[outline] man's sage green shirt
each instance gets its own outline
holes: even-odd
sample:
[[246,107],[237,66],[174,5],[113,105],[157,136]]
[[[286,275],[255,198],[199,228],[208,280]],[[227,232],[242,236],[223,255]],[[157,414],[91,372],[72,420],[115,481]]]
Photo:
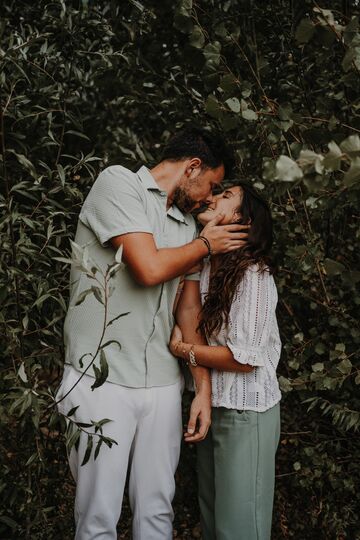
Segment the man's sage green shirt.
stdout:
[[[151,233],[158,248],[177,247],[192,241],[196,236],[196,226],[192,216],[183,214],[175,205],[166,210],[167,193],[160,190],[148,169],[143,166],[136,174],[121,166],[112,166],[104,170],[96,180],[83,205],[80,215],[75,239],[75,243],[88,249],[90,266],[92,261],[105,272],[108,266],[115,263],[115,251],[109,243],[109,239],[122,234],[138,232]],[[169,339],[174,322],[173,307],[180,277],[148,288],[136,282],[127,266],[117,271],[111,282],[113,291],[108,300],[107,322],[125,312],[130,314],[119,318],[107,327],[103,343],[113,340],[120,342],[121,348],[114,342],[103,348],[109,367],[108,381],[130,387],[142,387],[163,386],[175,383],[180,375],[178,362],[168,349]],[[98,347],[104,325],[105,308],[92,293],[87,295],[83,302],[76,306],[79,295],[97,283],[74,265],[71,272],[70,306],[65,321],[64,332],[66,352],[66,362],[71,364],[81,372],[87,367]],[[185,279],[199,279],[198,274],[187,275]],[[94,377],[93,367],[86,372]],[[99,354],[94,363],[99,366]]]

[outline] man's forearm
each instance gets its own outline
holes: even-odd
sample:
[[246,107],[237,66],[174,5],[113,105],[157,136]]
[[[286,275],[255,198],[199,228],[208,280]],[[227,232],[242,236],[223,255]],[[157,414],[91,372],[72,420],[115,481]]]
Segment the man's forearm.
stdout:
[[208,253],[206,245],[200,239],[195,239],[194,241],[177,248],[162,248],[157,251],[154,258],[149,262],[149,266],[147,268],[147,280],[152,284],[158,284],[172,279],[180,275],[185,274],[195,265],[201,261]]
[[128,265],[135,279],[144,286],[153,286],[172,279],[185,273],[209,253],[210,246],[212,253],[224,253],[243,247],[247,234],[239,231],[249,227],[244,225],[234,224],[219,226],[215,224],[221,219],[221,214],[203,228],[202,235],[206,240],[196,239],[189,243],[179,247],[157,249],[153,234],[148,232],[133,232],[113,237],[110,241],[113,247],[117,250],[122,244],[124,262]]
[[128,264],[136,280],[141,284],[145,286],[153,286],[170,280],[180,275],[185,274],[208,254],[208,249],[204,242],[199,239],[196,239],[189,243],[179,247],[169,248],[161,248],[157,249],[151,234],[140,234],[134,233],[113,238],[112,241],[113,248],[118,249],[122,243],[124,248],[123,255],[125,263]]

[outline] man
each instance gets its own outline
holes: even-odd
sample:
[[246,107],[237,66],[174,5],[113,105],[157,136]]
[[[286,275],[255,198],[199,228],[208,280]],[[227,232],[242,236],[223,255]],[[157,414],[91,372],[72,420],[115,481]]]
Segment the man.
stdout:
[[[198,276],[189,270],[209,254],[209,247],[214,252],[224,252],[241,247],[244,236],[239,225],[216,226],[221,217],[208,224],[202,232],[203,239],[197,239],[194,221],[188,212],[200,206],[211,195],[213,188],[222,182],[228,163],[227,150],[221,138],[193,127],[178,133],[166,145],[161,162],[150,170],[143,166],[136,174],[120,166],[109,167],[99,175],[82,207],[75,240],[78,245],[87,246],[90,259],[105,271],[114,261],[116,250],[121,246],[126,267],[115,274],[113,294],[108,297],[106,320],[110,321],[124,311],[130,314],[119,318],[106,328],[106,341],[115,340],[104,349],[109,367],[107,382],[91,391],[94,375],[91,368],[58,406],[65,414],[72,407],[80,405],[73,418],[85,422],[107,418],[113,420],[103,426],[104,434],[116,440],[118,444],[110,448],[103,446],[98,457],[80,466],[86,446],[86,436],[80,439],[79,451],[72,450],[69,460],[72,472],[77,483],[75,509],[76,540],[115,540],[127,471],[129,467],[129,494],[133,515],[133,540],[169,540],[172,536],[173,513],[171,504],[175,489],[174,474],[178,463],[182,433],[181,410],[182,381],[177,360],[169,353],[168,344],[174,320],[172,312],[180,276],[185,275],[184,290],[194,289],[194,302],[182,306],[180,324],[187,341],[198,342],[196,331],[199,307]],[[94,285],[94,280],[72,267],[70,305],[65,324],[66,366],[59,396],[67,394],[88,364],[90,354],[96,351],[104,326],[104,306],[91,294],[81,304],[75,305],[79,294]],[[197,393],[192,404],[186,439],[195,442],[204,438],[210,424],[210,381],[206,368],[192,367]]]

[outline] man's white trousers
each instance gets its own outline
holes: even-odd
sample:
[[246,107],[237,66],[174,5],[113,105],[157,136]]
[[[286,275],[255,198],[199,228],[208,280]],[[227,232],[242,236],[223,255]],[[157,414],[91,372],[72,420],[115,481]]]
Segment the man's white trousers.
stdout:
[[[98,421],[105,418],[113,420],[103,426],[103,434],[114,439],[119,443],[108,448],[104,443],[96,460],[92,456],[85,466],[80,467],[87,444],[87,434],[81,434],[79,450],[72,450],[69,458],[70,468],[76,482],[75,518],[76,524],[75,540],[117,540],[116,527],[120,516],[125,483],[129,466],[129,494],[133,517],[133,540],[170,540],[172,536],[173,509],[171,504],[175,490],[174,475],[178,464],[182,432],[181,409],[182,380],[171,386],[144,388],[130,388],[107,382],[92,391],[90,387],[94,381],[92,377],[84,376],[71,393],[58,406],[60,412],[67,413],[73,407],[80,405],[72,418],[81,422]],[[61,386],[57,395],[58,399],[64,395],[81,376],[73,367],[66,366]],[[94,448],[97,439],[94,435]]]

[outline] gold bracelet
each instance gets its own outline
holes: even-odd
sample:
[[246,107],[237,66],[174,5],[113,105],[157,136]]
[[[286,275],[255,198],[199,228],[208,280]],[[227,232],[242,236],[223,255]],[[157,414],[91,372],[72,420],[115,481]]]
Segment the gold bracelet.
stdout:
[[189,363],[194,367],[198,366],[198,362],[197,364],[194,348],[194,344],[192,344],[188,354],[189,354]]

